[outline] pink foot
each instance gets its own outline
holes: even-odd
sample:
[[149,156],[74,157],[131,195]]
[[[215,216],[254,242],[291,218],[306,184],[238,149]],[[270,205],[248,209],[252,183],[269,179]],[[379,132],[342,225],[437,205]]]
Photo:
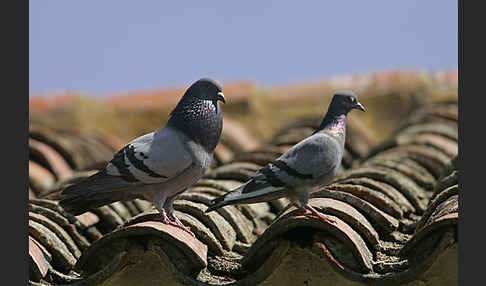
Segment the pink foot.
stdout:
[[316,210],[310,205],[306,205],[305,207],[301,207],[296,205],[294,205],[303,211],[304,215],[312,214],[325,221],[334,225],[335,221],[326,216],[322,214]]
[[180,228],[188,233],[194,237],[195,237],[195,235],[190,229],[190,227],[184,226],[184,224],[173,214],[170,216],[174,219],[170,224]]
[[313,206],[308,205],[307,204],[306,209],[311,211],[311,213],[317,216],[321,219],[328,222],[329,223],[334,224],[335,222],[335,221],[324,215],[319,212],[312,207]]
[[172,224],[172,222],[166,214],[164,210],[163,212],[159,212],[163,223],[166,224]]

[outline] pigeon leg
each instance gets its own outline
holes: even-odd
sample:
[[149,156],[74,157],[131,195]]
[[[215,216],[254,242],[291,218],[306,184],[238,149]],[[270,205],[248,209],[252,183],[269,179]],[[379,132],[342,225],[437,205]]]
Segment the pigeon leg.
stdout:
[[165,224],[171,224],[172,222],[167,215],[165,211],[165,210],[162,209],[162,211],[159,211],[160,215],[161,215],[162,221]]
[[166,224],[171,224],[172,222],[167,215],[165,210],[162,208],[160,208],[156,206],[156,210],[157,209],[159,213],[163,223]]
[[195,234],[190,230],[190,227],[184,226],[184,225],[178,218],[174,213],[173,203],[176,197],[177,196],[173,196],[168,199],[164,205],[164,210],[167,210],[168,216],[172,219],[170,222],[171,225],[178,227],[192,235],[195,238]]
[[310,212],[318,217],[323,220],[334,225],[335,221],[326,216],[322,214],[316,210],[310,205],[306,205],[304,208],[307,210],[305,211],[309,210]]
[[311,205],[307,204],[303,206],[295,202],[292,204],[299,209],[303,214],[304,215],[312,215],[312,214],[325,221],[334,225],[335,221],[322,214],[313,208]]
[[190,229],[190,227],[184,225],[178,218],[175,214],[170,214],[171,218],[174,220],[171,224],[182,229],[187,232],[194,237],[195,237],[195,235]]
[[322,214],[313,208],[308,202],[309,198],[309,194],[312,190],[307,187],[302,187],[300,188],[296,188],[295,191],[296,196],[291,199],[292,202],[294,206],[295,206],[302,211],[304,215],[307,215],[312,214],[325,221],[334,225],[335,221]]
[[161,193],[159,192],[154,194],[154,203],[155,207],[158,211],[164,224],[171,224],[173,223],[167,215],[167,214],[163,206],[165,205],[167,197],[166,197],[165,193]]

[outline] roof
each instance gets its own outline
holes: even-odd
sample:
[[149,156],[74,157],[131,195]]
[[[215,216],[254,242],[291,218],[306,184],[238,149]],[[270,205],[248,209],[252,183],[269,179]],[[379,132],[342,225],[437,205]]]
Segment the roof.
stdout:
[[[431,285],[457,285],[458,168],[457,163],[457,99],[420,105],[416,111],[402,119],[391,136],[382,142],[366,137],[366,124],[349,122],[345,157],[339,177],[331,184],[313,193],[310,202],[319,211],[331,216],[337,224],[331,225],[311,217],[302,216],[283,199],[267,203],[226,207],[208,214],[204,213],[210,200],[244,182],[260,167],[309,134],[319,121],[317,116],[300,118],[284,126],[268,141],[255,149],[242,150],[241,144],[233,143],[231,156],[215,165],[195,186],[180,196],[175,203],[176,214],[196,234],[195,238],[176,228],[162,224],[150,203],[140,200],[114,203],[74,217],[64,212],[54,197],[29,200],[29,234],[30,282],[48,285],[78,283],[112,285],[153,285],[162,281],[167,285],[211,285],[218,284],[249,285],[292,285],[312,282],[321,285],[349,285],[353,282],[373,283],[379,285],[398,285],[430,280]],[[31,146],[38,154],[31,162],[43,166],[51,176],[45,188],[49,190],[91,174],[82,170],[82,164],[75,160],[77,151],[61,151],[63,136],[47,141],[48,136],[37,136]],[[93,142],[71,150],[83,150],[100,146]],[[109,151],[97,153],[96,158],[105,158]],[[40,197],[44,195],[35,188],[34,192]],[[66,163],[55,163],[62,157]],[[73,135],[64,138],[77,138]]]

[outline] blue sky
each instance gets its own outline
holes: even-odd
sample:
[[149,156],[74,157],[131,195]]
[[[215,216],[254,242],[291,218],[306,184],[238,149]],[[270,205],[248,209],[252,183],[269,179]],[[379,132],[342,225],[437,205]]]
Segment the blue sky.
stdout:
[[31,0],[29,10],[29,91],[35,93],[68,90],[79,90],[97,95],[141,89],[153,89],[172,86],[186,86],[201,77],[210,76],[222,81],[250,80],[267,85],[316,79],[334,75],[398,68],[421,68],[433,71],[440,69],[457,68],[458,56],[458,23],[457,0],[404,1],[375,0],[365,1],[210,1],[91,1]]

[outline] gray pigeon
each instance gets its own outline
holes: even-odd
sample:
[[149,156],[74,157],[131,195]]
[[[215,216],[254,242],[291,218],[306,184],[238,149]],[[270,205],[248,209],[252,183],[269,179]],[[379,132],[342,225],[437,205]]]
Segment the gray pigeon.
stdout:
[[212,205],[205,212],[210,212],[226,205],[244,203],[255,203],[273,200],[283,197],[288,197],[292,203],[306,214],[311,213],[326,221],[333,223],[333,221],[315,210],[312,206],[308,204],[309,194],[313,187],[326,184],[332,181],[339,169],[344,150],[346,117],[350,109],[358,109],[365,111],[364,107],[358,102],[356,94],[351,91],[339,91],[334,94],[328,110],[320,126],[312,135],[298,143],[278,158],[256,172],[249,181],[236,189],[212,201]]
[[63,208],[74,215],[78,215],[91,209],[117,201],[129,200],[137,198],[142,198],[153,202],[156,208],[161,214],[163,222],[179,227],[191,233],[174,214],[173,203],[178,194],[184,191],[199,180],[208,168],[212,160],[214,150],[220,138],[222,130],[222,112],[218,101],[225,103],[225,98],[220,84],[211,79],[203,78],[191,85],[187,90],[172,112],[166,125],[163,129],[144,135],[133,140],[115,154],[113,158],[104,169],[77,184],[70,186],[62,191],[63,199],[59,202]]

